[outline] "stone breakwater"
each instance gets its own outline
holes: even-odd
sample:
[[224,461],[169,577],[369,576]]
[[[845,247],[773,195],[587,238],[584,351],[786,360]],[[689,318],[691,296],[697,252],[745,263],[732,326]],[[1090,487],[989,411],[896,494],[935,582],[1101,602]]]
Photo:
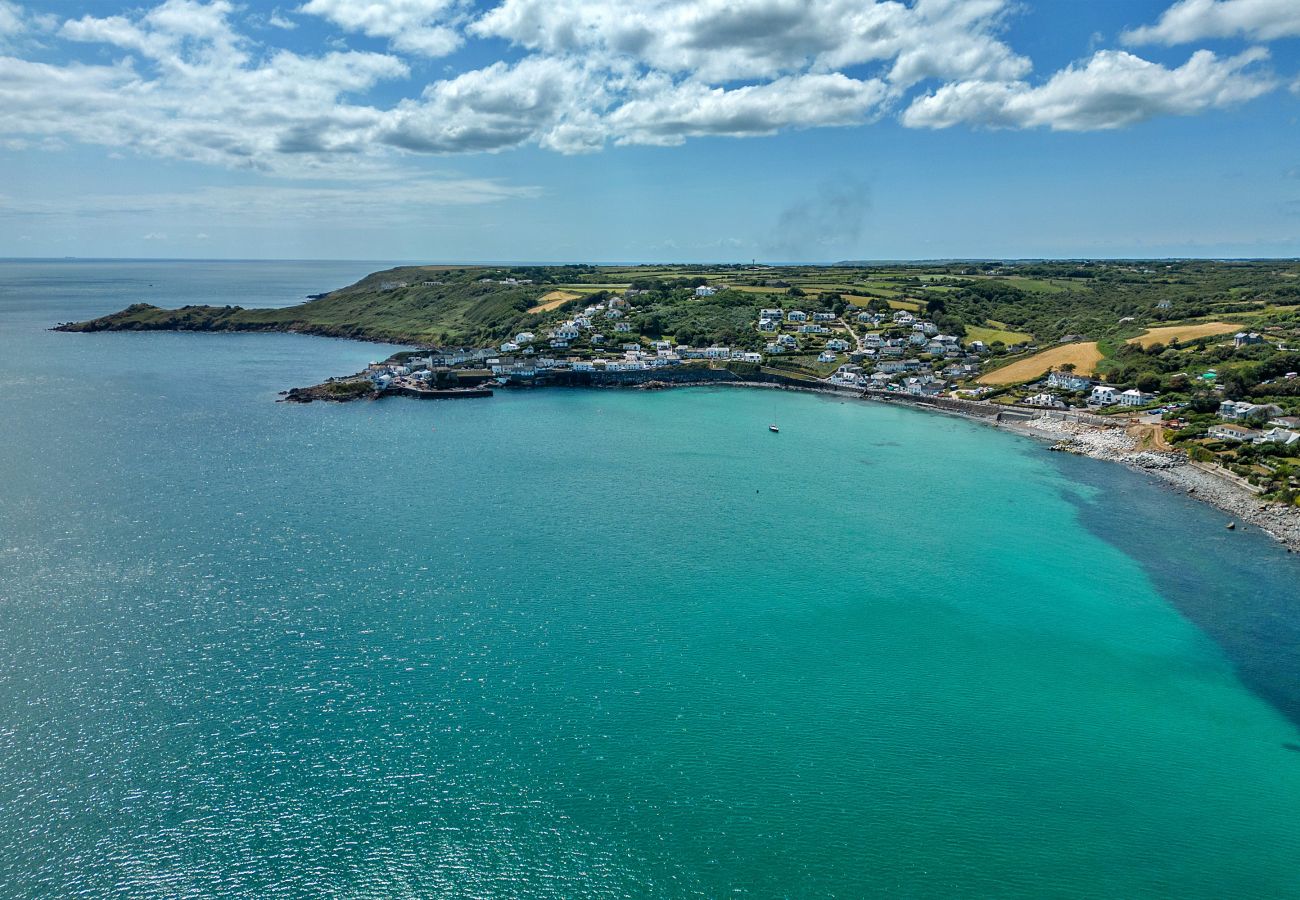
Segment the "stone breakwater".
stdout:
[[1291,552],[1300,552],[1300,508],[1263,501],[1246,486],[1235,481],[1227,474],[1220,475],[1190,463],[1183,454],[1139,449],[1138,441],[1119,427],[1105,428],[1047,418],[1041,418],[1008,427],[1037,437],[1056,441],[1052,449],[1120,463],[1142,470],[1227,513],[1232,522],[1252,524],[1275,538]]

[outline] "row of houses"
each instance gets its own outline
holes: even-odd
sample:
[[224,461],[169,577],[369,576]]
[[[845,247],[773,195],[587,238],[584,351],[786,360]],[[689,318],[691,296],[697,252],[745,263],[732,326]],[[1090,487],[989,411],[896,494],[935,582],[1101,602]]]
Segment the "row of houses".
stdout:
[[1128,407],[1142,407],[1154,401],[1155,394],[1134,389],[1122,390],[1117,386],[1098,384],[1093,387],[1087,401],[1089,406],[1098,407],[1105,407],[1117,404]]
[[1206,431],[1209,436],[1220,440],[1238,443],[1248,442],[1257,444],[1268,443],[1276,443],[1286,447],[1300,447],[1300,432],[1276,426],[1266,430],[1256,429],[1229,423],[1221,423],[1210,426]]

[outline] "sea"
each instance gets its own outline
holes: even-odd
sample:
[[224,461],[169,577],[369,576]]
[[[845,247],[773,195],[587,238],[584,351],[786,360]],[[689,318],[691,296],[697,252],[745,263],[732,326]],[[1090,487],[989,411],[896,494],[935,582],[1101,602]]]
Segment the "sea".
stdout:
[[1226,530],[1226,515],[1120,466],[1048,452],[1041,443],[964,420],[869,402],[757,389],[501,391],[485,400],[280,404],[279,391],[355,371],[393,348],[293,334],[51,333],[50,325],[105,314],[131,303],[287,305],[385,266],[380,262],[12,261],[0,263],[0,896],[17,898],[740,897],[1300,897],[1300,560],[1253,528]]

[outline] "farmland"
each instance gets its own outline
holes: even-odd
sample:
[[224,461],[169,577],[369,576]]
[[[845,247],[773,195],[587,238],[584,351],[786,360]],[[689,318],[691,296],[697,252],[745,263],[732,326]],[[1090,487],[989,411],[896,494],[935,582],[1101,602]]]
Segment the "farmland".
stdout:
[[[1181,375],[1215,369],[1222,380],[1254,384],[1278,367],[1261,361],[1300,341],[1300,264],[1291,261],[1227,263],[1190,261],[1153,266],[1118,262],[1074,262],[897,264],[845,263],[828,266],[709,265],[404,267],[383,271],[300,304],[276,309],[244,309],[237,306],[193,306],[170,310],[141,303],[101,319],[64,326],[74,330],[157,330],[292,331],[403,342],[420,346],[496,347],[521,331],[544,334],[579,313],[581,304],[598,306],[620,297],[619,343],[667,340],[689,345],[715,345],[760,352],[773,337],[756,328],[760,308],[822,312],[849,319],[858,333],[874,330],[892,338],[906,337],[912,326],[892,323],[893,315],[908,312],[968,347],[979,340],[986,348],[978,360],[982,385],[1003,386],[1033,379],[1052,367],[1069,363],[1121,385],[1142,383],[1172,389]],[[1267,346],[1234,350],[1213,339],[1238,329],[1262,333]],[[800,336],[799,353],[816,352],[827,337]],[[615,333],[614,319],[605,317],[592,331]],[[851,321],[863,312],[875,325]],[[598,352],[584,341],[576,350]]]
[[986,373],[978,379],[979,383],[993,385],[1008,385],[1029,381],[1042,376],[1050,370],[1066,365],[1073,365],[1079,374],[1089,375],[1096,371],[1096,367],[1103,357],[1096,342],[1080,342],[1053,347]]
[[1239,331],[1242,327],[1239,323],[1215,322],[1206,322],[1150,328],[1144,334],[1129,339],[1128,343],[1148,348],[1157,344],[1167,344],[1177,341],[1188,341],[1203,337],[1210,337]]
[[544,313],[556,309],[568,302],[580,298],[583,294],[565,290],[553,290],[541,296],[537,304],[528,309],[528,313],[535,314]]

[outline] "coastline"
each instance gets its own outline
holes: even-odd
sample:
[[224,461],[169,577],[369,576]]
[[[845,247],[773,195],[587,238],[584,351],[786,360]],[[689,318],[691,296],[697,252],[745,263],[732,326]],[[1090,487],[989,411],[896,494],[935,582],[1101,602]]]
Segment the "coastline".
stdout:
[[[1282,545],[1288,553],[1300,552],[1300,507],[1289,507],[1261,500],[1256,493],[1227,476],[1197,465],[1179,453],[1138,449],[1137,442],[1120,426],[1098,426],[1066,421],[1049,416],[1021,419],[1002,419],[896,396],[887,399],[875,397],[866,392],[821,386],[735,381],[697,383],[701,386],[725,385],[788,390],[832,395],[886,403],[899,403],[919,410],[953,416],[980,423],[1046,444],[1048,450],[1068,452],[1118,464],[1162,481],[1172,490],[1178,490],[1227,514],[1234,530],[1242,530],[1242,523],[1258,528]],[[693,383],[673,386],[698,386]]]
[[651,389],[722,386],[784,390],[828,395],[871,402],[900,404],[922,411],[952,416],[1002,429],[1045,445],[1047,450],[1069,452],[1120,465],[1163,481],[1166,485],[1227,514],[1234,530],[1242,530],[1242,524],[1255,526],[1281,544],[1288,553],[1300,551],[1300,509],[1260,500],[1257,494],[1226,476],[1199,466],[1180,453],[1138,449],[1137,442],[1119,425],[1107,426],[1064,420],[1045,413],[1033,418],[1026,410],[1006,410],[1025,417],[1005,418],[1001,411],[982,407],[964,410],[960,404],[976,402],[959,400],[952,405],[939,405],[929,400],[918,401],[905,395],[877,396],[862,390],[827,385],[746,381],[737,379],[630,385],[592,385],[588,387]]
[[1002,422],[995,425],[1021,435],[1052,443],[1049,449],[1073,453],[1095,459],[1116,463],[1160,480],[1173,490],[1178,490],[1227,514],[1229,519],[1224,526],[1240,529],[1242,523],[1253,525],[1280,543],[1289,552],[1300,552],[1300,508],[1263,501],[1251,490],[1227,476],[1197,465],[1181,454],[1161,451],[1139,450],[1136,440],[1119,427],[1104,429],[1044,418],[1021,422]]

